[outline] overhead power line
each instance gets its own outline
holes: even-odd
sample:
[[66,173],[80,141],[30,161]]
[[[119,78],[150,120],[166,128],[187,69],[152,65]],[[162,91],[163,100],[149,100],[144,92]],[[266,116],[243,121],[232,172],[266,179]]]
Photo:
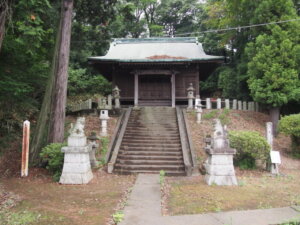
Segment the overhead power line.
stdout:
[[[217,29],[212,29],[204,31],[194,32],[178,33],[177,35],[175,32],[174,36],[183,36],[193,34],[197,34],[214,33],[226,31],[235,30],[240,31],[243,29],[255,27],[265,26],[275,24],[279,24],[291,22],[296,21],[300,21],[300,17],[296,19],[284,20],[280,21],[264,23],[249,25],[233,27]],[[72,41],[73,43],[80,42],[102,42],[99,40],[85,40],[81,41]],[[166,35],[165,35],[163,36],[168,36]]]
[[175,34],[173,35],[178,36],[183,36],[193,34],[198,34],[211,33],[224,32],[222,31],[236,30],[241,31],[243,29],[255,27],[266,26],[266,25],[279,24],[286,23],[294,21],[299,21],[300,19],[300,18],[296,19],[293,19],[280,21],[274,22],[263,23],[250,25],[241,26],[233,27],[218,29],[213,29],[204,31],[196,32],[191,32]]

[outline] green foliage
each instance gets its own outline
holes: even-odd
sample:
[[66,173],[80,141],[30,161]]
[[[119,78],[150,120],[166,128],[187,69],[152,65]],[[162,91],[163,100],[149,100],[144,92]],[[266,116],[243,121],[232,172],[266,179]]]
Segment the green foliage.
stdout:
[[101,143],[101,157],[100,161],[103,166],[106,162],[105,159],[106,158],[106,154],[108,150],[109,139],[107,137],[103,137],[100,139]]
[[287,135],[291,135],[293,136],[300,137],[300,114],[292,114],[294,115],[283,116],[280,120],[278,130],[279,128],[279,132],[281,132]]
[[209,119],[216,118],[218,114],[218,111],[217,110],[213,110],[209,112],[204,114],[202,117],[204,119]]
[[68,93],[72,96],[77,95],[82,93],[95,94],[107,95],[107,94],[111,93],[111,83],[104,78],[103,76],[97,75],[93,75],[87,74],[87,73],[86,69],[75,69],[71,68],[69,70],[68,89]]
[[122,222],[122,221],[124,218],[124,213],[122,211],[118,211],[116,212],[112,215],[113,217],[114,222],[117,224],[121,222]]
[[292,146],[293,155],[298,158],[300,158],[300,114],[295,114],[291,115],[285,116],[280,119],[279,124],[278,131],[291,136],[292,144],[291,148]]
[[293,220],[279,224],[282,225],[300,225],[300,221],[298,219],[294,219],[296,220]]
[[40,215],[36,213],[27,211],[17,212],[16,213],[5,210],[1,210],[0,213],[0,223],[3,225],[24,225],[31,224],[35,223],[39,221]]
[[250,131],[230,131],[229,134],[230,145],[231,147],[236,149],[237,153],[235,159],[235,164],[243,169],[255,168],[255,160],[258,159],[267,160],[269,156],[270,148],[270,147],[265,138],[261,136],[258,132]]
[[213,110],[207,113],[202,116],[203,119],[209,119],[207,120],[215,118],[221,119],[220,120],[223,126],[224,125],[225,125],[229,123],[230,122],[229,117],[230,110],[228,109],[224,109],[222,110]]
[[218,86],[222,91],[222,96],[226,98],[237,98],[237,87],[238,83],[236,77],[236,72],[233,68],[229,67],[220,67],[219,72]]
[[293,100],[299,99],[300,95],[300,83],[299,79],[300,65],[300,54],[299,56],[300,47],[299,40],[293,40],[291,33],[300,28],[300,26],[294,26],[294,30],[286,31],[277,25],[270,29],[271,35],[263,34],[258,36],[255,42],[249,43],[247,47],[246,52],[249,58],[248,69],[249,80],[248,82],[251,94],[255,101],[267,104],[274,107],[279,107]]
[[53,174],[53,179],[56,181],[58,181],[61,175],[63,166],[64,158],[64,153],[60,151],[63,146],[66,146],[66,144],[58,143],[53,143],[44,147],[41,152],[40,155],[40,156],[45,164],[46,162],[46,169],[50,171],[49,172]]
[[165,181],[165,174],[166,174],[164,170],[160,170],[159,177],[159,181],[161,185],[163,185]]

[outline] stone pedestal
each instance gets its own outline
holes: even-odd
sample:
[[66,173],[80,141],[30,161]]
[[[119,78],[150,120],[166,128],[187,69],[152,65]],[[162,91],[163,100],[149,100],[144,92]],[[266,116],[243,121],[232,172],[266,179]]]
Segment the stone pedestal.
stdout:
[[64,160],[63,170],[60,179],[59,183],[64,184],[87,184],[93,177],[92,170],[91,172],[90,160],[89,155],[90,149],[88,146],[78,147],[71,147],[67,146],[69,147],[63,147],[61,151],[65,153]]
[[205,166],[206,171],[205,180],[208,185],[214,185],[212,184],[221,185],[237,185],[237,180],[235,176],[235,172],[233,164],[233,154],[231,153],[228,154],[224,153],[210,153],[209,157],[204,166]]
[[94,177],[91,170],[89,154],[90,150],[89,146],[87,144],[87,139],[83,131],[85,119],[81,117],[77,119],[77,121],[74,127],[71,132],[71,134],[68,138],[68,147],[63,147],[61,151],[65,153],[64,156],[64,163],[61,177],[59,182],[62,184],[86,184]]

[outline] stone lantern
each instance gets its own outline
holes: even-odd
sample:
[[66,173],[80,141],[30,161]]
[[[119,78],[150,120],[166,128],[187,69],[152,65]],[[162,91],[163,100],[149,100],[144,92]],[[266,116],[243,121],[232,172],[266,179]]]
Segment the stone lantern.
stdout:
[[113,90],[113,96],[115,100],[115,109],[119,109],[120,107],[120,92],[121,90],[117,87],[119,86],[115,86],[115,88]]
[[189,111],[190,110],[193,109],[193,99],[195,98],[194,95],[195,88],[194,90],[193,85],[194,84],[190,83],[188,88],[187,89],[188,106]]
[[88,141],[88,144],[90,148],[90,150],[89,154],[91,167],[95,167],[99,164],[98,163],[95,156],[96,150],[99,146],[100,145],[96,142],[100,139],[96,136],[96,133],[94,132],[93,131],[89,137],[87,137]]
[[105,137],[108,135],[107,132],[107,121],[109,118],[108,114],[108,110],[101,110],[100,112],[100,116],[99,118],[101,122],[101,127],[100,136]]

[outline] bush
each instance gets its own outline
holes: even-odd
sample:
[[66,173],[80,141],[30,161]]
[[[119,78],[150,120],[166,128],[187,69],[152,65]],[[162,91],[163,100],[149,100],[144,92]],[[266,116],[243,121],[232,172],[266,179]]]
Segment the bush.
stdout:
[[231,147],[236,149],[237,153],[235,157],[235,164],[243,169],[248,169],[255,168],[255,160],[258,159],[263,160],[267,160],[269,156],[270,151],[270,147],[266,139],[257,132],[251,131],[232,131],[229,133],[230,145]]
[[287,135],[290,135],[292,142],[292,150],[294,155],[298,157],[300,157],[300,114],[292,114],[294,115],[285,116],[280,119],[278,128],[279,132],[281,132]]
[[40,154],[40,156],[43,160],[44,163],[46,163],[46,168],[52,175],[53,173],[53,179],[58,182],[62,172],[62,171],[64,159],[64,153],[60,151],[62,147],[66,145],[65,144],[59,143],[53,143],[48,145],[43,148]]

